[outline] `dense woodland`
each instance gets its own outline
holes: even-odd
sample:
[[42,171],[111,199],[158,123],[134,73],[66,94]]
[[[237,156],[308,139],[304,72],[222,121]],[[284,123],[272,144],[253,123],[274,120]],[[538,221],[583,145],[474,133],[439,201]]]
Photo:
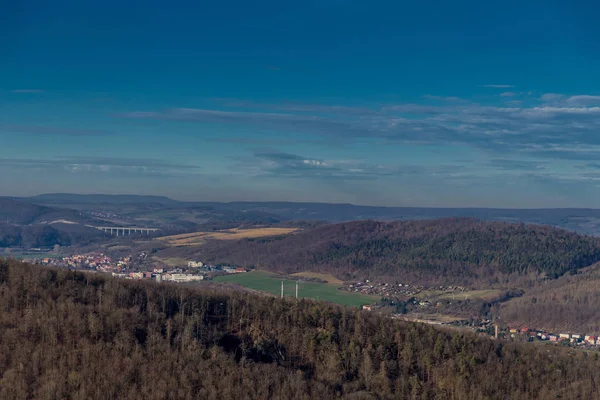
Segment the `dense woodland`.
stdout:
[[[451,282],[466,284],[477,282],[496,283],[509,277],[530,274],[542,274],[554,278],[590,265],[600,260],[600,239],[577,234],[556,228],[542,226],[482,221],[464,218],[451,218],[442,220],[389,222],[363,221],[327,225],[285,237],[242,240],[238,242],[213,242],[196,251],[196,256],[204,260],[251,266],[288,273],[306,270],[329,272],[345,280],[361,278],[394,278],[401,282],[412,281],[416,283]],[[180,249],[169,249],[165,253],[183,251]]]
[[100,275],[50,269],[9,261],[0,261],[0,398],[13,399],[195,399],[321,399],[338,397],[352,399],[576,399],[598,398],[596,383],[600,377],[600,363],[597,356],[582,352],[569,352],[565,349],[503,343],[465,333],[392,320],[376,314],[303,300],[284,300],[236,292],[195,291],[184,287],[118,280]]
[[578,333],[600,334],[600,266],[596,266],[578,274],[572,275],[566,275],[556,280],[547,280],[527,289],[523,297],[513,299],[502,305],[500,314],[505,322],[515,325],[522,324],[532,327],[558,332],[564,331]]

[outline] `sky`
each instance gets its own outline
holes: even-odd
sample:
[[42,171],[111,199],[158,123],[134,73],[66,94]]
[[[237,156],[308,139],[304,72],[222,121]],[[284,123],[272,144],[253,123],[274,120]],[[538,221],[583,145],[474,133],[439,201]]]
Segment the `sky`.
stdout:
[[600,208],[600,55],[600,3],[589,1],[387,1],[329,0],[309,1],[115,1],[20,0],[3,6],[0,21],[0,195],[23,196],[55,192],[164,195],[181,200],[210,201],[311,201],[393,206],[540,208],[551,207]]

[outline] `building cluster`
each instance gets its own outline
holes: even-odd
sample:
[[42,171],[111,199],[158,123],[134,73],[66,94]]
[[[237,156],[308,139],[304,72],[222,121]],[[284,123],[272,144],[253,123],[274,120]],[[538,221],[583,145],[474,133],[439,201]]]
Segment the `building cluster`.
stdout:
[[115,213],[109,212],[103,212],[93,211],[89,214],[93,217],[107,219],[114,219],[112,220],[119,219],[117,220],[123,219],[127,219]]
[[508,327],[508,335],[512,338],[517,338],[519,337],[526,338],[530,341],[536,339],[538,340],[559,343],[567,343],[571,345],[580,346],[588,345],[589,346],[600,346],[600,337],[593,335],[570,333],[551,333],[543,330],[531,329],[526,326],[520,327]]
[[205,276],[203,273],[185,273],[180,270],[166,271],[163,269],[155,269],[151,272],[144,272],[112,273],[113,277],[128,279],[144,280],[155,280],[160,283],[161,282],[166,281],[178,283],[184,283],[200,281],[204,280]]
[[372,295],[384,297],[403,296],[413,296],[418,294],[423,291],[428,291],[432,290],[450,292],[461,292],[466,291],[469,289],[458,286],[444,286],[428,287],[421,285],[414,285],[398,283],[394,284],[388,283],[377,283],[366,280],[363,282],[357,282],[345,285],[339,289],[343,290],[368,295]]
[[158,282],[186,283],[202,281],[215,274],[224,273],[243,273],[248,272],[243,268],[223,267],[205,264],[199,261],[188,261],[187,267],[165,268],[155,268],[151,271],[144,272],[136,271],[125,273],[111,273],[115,277],[130,279],[152,279]]
[[[186,266],[171,268],[155,268],[151,271],[144,271],[134,266],[133,257],[129,256],[120,258],[115,260],[108,256],[100,253],[99,254],[91,253],[93,254],[75,255],[59,258],[46,258],[35,260],[38,264],[54,266],[72,269],[98,272],[109,273],[114,277],[126,279],[145,280],[154,280],[162,282],[187,283],[201,281],[215,274],[224,274],[245,273],[246,269],[224,266],[224,267],[205,264],[199,261],[189,261]],[[137,257],[144,261],[147,257],[146,253],[142,253]]]
[[48,265],[79,270],[86,270],[110,273],[116,272],[119,273],[127,270],[131,267],[132,257],[124,257],[114,260],[110,257],[101,253],[97,254],[73,255],[60,258],[44,258],[37,260],[37,263],[44,265]]

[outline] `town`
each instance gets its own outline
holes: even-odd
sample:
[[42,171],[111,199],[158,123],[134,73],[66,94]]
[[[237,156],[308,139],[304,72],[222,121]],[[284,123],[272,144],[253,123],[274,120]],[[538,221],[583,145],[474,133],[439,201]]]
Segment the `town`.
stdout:
[[[218,275],[243,273],[247,272],[245,268],[205,264],[200,261],[188,261],[186,265],[170,268],[154,268],[150,271],[141,270],[132,256],[128,256],[115,259],[101,253],[93,253],[84,255],[75,255],[57,258],[25,259],[24,261],[37,264],[90,272],[108,273],[117,278],[154,280],[159,283],[165,281],[177,283],[187,283],[201,281]],[[147,259],[147,254],[143,252],[138,255],[138,261]]]

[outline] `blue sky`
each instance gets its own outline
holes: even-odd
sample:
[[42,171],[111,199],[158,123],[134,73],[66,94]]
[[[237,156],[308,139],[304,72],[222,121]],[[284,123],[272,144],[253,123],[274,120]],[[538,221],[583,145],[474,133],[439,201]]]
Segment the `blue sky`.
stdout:
[[592,2],[540,1],[494,3],[478,1],[370,1],[332,0],[296,2],[70,1],[22,1],[10,3],[0,16],[0,195],[30,195],[49,192],[158,194],[186,200],[291,200],[403,206],[496,207],[597,207],[600,188],[600,28],[596,21],[600,6]]

